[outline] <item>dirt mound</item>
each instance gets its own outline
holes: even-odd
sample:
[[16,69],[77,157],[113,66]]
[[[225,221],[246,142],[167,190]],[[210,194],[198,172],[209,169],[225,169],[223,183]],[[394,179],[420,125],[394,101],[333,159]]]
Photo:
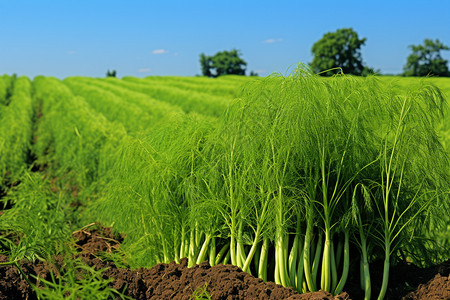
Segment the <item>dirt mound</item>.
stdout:
[[[73,259],[80,259],[97,270],[106,268],[102,275],[104,280],[113,279],[108,286],[134,299],[189,299],[195,291],[204,288],[215,299],[343,299],[350,299],[349,295],[345,293],[335,297],[324,291],[299,295],[293,288],[285,288],[272,282],[264,282],[232,265],[219,265],[211,267],[207,262],[202,263],[191,268],[187,268],[187,259],[182,259],[180,263],[159,264],[149,269],[142,268],[135,270],[127,268],[119,268],[113,261],[106,259],[101,253],[113,253],[118,249],[124,237],[113,233],[111,229],[92,224],[72,234],[76,240],[77,253]],[[416,300],[421,299],[449,299],[450,283],[449,271],[450,263],[447,262],[439,266],[423,269],[408,265],[401,265],[392,269],[390,294],[385,298],[392,299]],[[0,299],[36,299],[35,294],[16,266],[12,265],[0,265]],[[40,286],[39,279],[34,279],[32,275],[48,280],[53,273],[57,278],[64,265],[64,259],[60,256],[55,256],[52,263],[37,261],[33,263],[24,260],[19,264],[24,273],[34,285]],[[0,262],[8,262],[8,257],[0,254]],[[359,294],[355,289],[355,296],[352,291],[350,295],[359,299]],[[402,280],[396,280],[403,275]],[[432,278],[433,271],[436,276]]]
[[402,300],[416,300],[425,299],[429,300],[438,299],[450,299],[450,260],[449,260],[436,266],[432,266],[428,268],[419,268],[413,265],[405,265],[397,266],[392,273],[394,277],[394,286],[402,286],[406,282],[407,287],[398,291],[398,296],[404,296]]
[[[180,264],[173,262],[166,264],[159,264],[150,269],[140,269],[133,271],[123,269],[119,270],[110,269],[105,271],[105,275],[112,276],[117,279],[114,283],[114,288],[122,290],[124,285],[128,283],[127,294],[136,299],[188,299],[193,294],[195,290],[204,286],[213,299],[312,299],[349,299],[348,295],[344,294],[335,298],[330,294],[323,291],[301,295],[297,294],[292,288],[285,288],[272,282],[265,283],[261,280],[256,278],[232,265],[219,265],[212,267],[206,262],[202,263],[191,268],[187,268],[187,259],[182,259]],[[133,278],[131,282],[128,279]]]
[[440,274],[438,274],[426,284],[420,284],[416,291],[410,293],[405,297],[401,300],[419,300],[423,299],[434,300],[450,299],[450,276],[443,276]]
[[204,286],[213,299],[345,299],[349,299],[348,295],[344,293],[337,297],[323,291],[301,295],[291,288],[285,288],[272,282],[264,282],[232,265],[219,265],[212,267],[206,262],[190,268],[187,267],[187,259],[182,259],[179,264],[172,262],[168,264],[159,264],[149,269],[142,268],[135,270],[119,268],[112,262],[105,261],[95,256],[99,252],[111,252],[119,248],[124,237],[115,235],[110,228],[97,227],[94,223],[91,228],[80,230],[74,233],[81,255],[86,263],[98,269],[106,269],[103,273],[105,277],[114,278],[112,287],[135,299],[188,299],[199,288]]
[[120,248],[120,243],[124,240],[124,235],[114,234],[111,227],[104,227],[100,226],[95,223],[93,223],[73,233],[73,237],[77,240],[76,244],[76,248],[78,248],[80,255],[85,256],[94,255],[100,252],[104,252],[111,253],[116,250]]

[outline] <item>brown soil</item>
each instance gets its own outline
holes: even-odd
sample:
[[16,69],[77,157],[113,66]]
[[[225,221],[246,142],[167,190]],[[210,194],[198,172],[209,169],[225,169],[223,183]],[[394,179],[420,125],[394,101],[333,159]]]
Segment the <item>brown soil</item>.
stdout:
[[424,269],[410,264],[403,264],[395,266],[390,275],[390,287],[389,291],[391,296],[386,299],[397,299],[412,300],[425,299],[429,300],[436,299],[443,299],[450,300],[450,260],[449,260],[441,264]]
[[420,284],[416,291],[410,293],[402,299],[407,300],[413,300],[424,299],[435,300],[450,299],[450,276],[443,276],[440,274],[438,274],[426,284]]
[[[77,256],[90,265],[98,269],[108,268],[103,273],[104,278],[112,278],[111,287],[135,299],[189,299],[195,290],[205,286],[212,299],[350,299],[349,295],[345,293],[335,297],[323,291],[299,295],[291,288],[285,288],[272,282],[265,282],[242,271],[238,267],[230,265],[219,265],[212,267],[206,262],[188,269],[186,259],[182,259],[180,263],[159,264],[149,269],[142,268],[135,270],[127,268],[118,268],[114,262],[106,259],[102,252],[111,253],[119,249],[123,236],[115,235],[110,228],[105,228],[93,225],[78,231],[73,234],[76,240]],[[400,282],[395,279],[399,274],[403,275],[403,285],[389,291],[388,299],[403,299],[407,300],[428,299],[450,299],[450,262],[446,262],[438,267],[423,269],[407,265],[403,265],[393,269],[390,286],[394,286]],[[17,268],[13,266],[0,266],[0,299],[35,299],[35,296],[25,280],[20,277]],[[60,267],[63,263],[62,257],[57,256],[52,264],[39,261],[32,263],[25,261],[20,263],[21,267],[33,283],[39,286],[39,282],[33,281],[31,274],[47,279],[51,277],[50,272],[58,276]],[[0,255],[0,262],[8,262],[8,257]],[[355,290],[354,299],[360,299],[360,292]]]

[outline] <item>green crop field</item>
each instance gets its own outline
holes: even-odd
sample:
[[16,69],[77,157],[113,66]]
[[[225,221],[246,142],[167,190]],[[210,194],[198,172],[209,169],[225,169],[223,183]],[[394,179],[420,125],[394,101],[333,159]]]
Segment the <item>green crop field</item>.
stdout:
[[[208,260],[211,265],[231,263],[256,276],[304,292],[321,289],[337,294],[344,291],[350,270],[361,270],[361,287],[367,296],[383,298],[389,287],[389,268],[403,259],[422,267],[449,260],[450,235],[449,166],[450,142],[450,78],[359,77],[345,76],[322,78],[298,69],[289,76],[270,76],[266,78],[227,76],[216,78],[193,77],[103,78],[70,77],[63,80],[41,76],[32,79],[5,75],[0,77],[0,254],[8,256],[11,264],[21,259],[48,260],[56,253],[71,253],[71,233],[93,222],[98,222],[126,235],[120,251],[107,259],[132,268],[146,267],[187,257],[189,266]],[[372,289],[369,264],[378,260],[385,267],[380,290]],[[102,281],[100,274],[93,273],[90,280],[71,282],[86,289],[96,287],[98,293],[112,292],[92,280]],[[53,283],[46,286],[47,290],[58,290]]]

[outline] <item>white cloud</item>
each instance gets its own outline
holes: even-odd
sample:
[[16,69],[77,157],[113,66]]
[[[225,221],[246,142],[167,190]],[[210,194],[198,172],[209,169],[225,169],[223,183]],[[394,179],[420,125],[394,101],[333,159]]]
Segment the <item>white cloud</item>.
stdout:
[[151,68],[140,68],[139,70],[138,68],[138,73],[147,73],[151,71]]
[[67,51],[68,56],[69,55],[73,55],[76,54],[76,51],[72,50],[71,50]]
[[151,53],[156,54],[164,54],[168,53],[168,51],[164,49],[156,49]]
[[264,40],[263,43],[267,44],[278,43],[276,42],[281,42],[284,40],[281,38],[276,38],[278,39],[272,38],[266,40]]

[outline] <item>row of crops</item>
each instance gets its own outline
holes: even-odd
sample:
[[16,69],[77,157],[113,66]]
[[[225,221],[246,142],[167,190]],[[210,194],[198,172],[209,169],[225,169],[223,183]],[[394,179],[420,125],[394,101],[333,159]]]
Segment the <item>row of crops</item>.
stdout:
[[[127,235],[122,248],[127,262],[132,268],[146,267],[187,257],[190,266],[208,260],[210,264],[231,263],[254,275],[304,292],[322,289],[337,294],[344,290],[350,273],[359,270],[366,299],[376,295],[381,300],[387,291],[390,265],[405,259],[423,266],[447,259],[450,240],[449,171],[449,122],[445,94],[450,94],[448,81],[339,76],[326,79],[314,76],[299,68],[289,76],[274,76],[257,80],[246,77],[197,78],[165,77],[102,79],[72,77],[62,80],[40,76],[31,81],[25,77],[0,76],[0,182],[8,195],[0,200],[10,207],[0,217],[0,240],[11,259],[45,257],[60,250],[72,231],[97,220]],[[380,260],[385,266],[380,290],[372,290],[369,264]],[[75,213],[67,212],[75,197],[82,208]],[[18,233],[22,237],[19,246],[11,240],[11,233]]]

